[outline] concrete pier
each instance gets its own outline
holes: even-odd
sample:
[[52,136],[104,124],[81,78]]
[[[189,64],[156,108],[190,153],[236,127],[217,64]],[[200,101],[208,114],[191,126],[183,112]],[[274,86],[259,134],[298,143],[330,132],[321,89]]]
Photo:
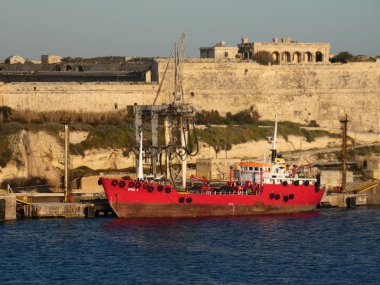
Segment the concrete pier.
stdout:
[[[29,211],[31,218],[52,218],[56,217],[69,218],[84,218],[88,212],[88,208],[94,207],[94,205],[90,203],[34,203],[30,206],[32,211]],[[24,217],[28,217],[26,212]]]
[[0,194],[0,221],[16,220],[16,195],[15,195],[11,193],[3,193],[5,194]]
[[322,206],[323,205],[328,205],[334,207],[347,207],[347,199],[350,198],[356,198],[356,205],[360,206],[367,205],[367,195],[365,194],[360,194],[340,193],[330,193],[332,194],[324,195],[321,201]]

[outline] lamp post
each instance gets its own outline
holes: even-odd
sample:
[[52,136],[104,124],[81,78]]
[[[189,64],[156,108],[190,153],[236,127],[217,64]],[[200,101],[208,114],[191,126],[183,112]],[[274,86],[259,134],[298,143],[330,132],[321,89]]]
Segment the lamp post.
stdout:
[[341,188],[341,192],[345,192],[346,184],[347,163],[347,125],[349,121],[347,115],[344,115],[346,116],[340,118],[339,120],[342,124],[342,177]]
[[64,202],[68,202],[69,182],[69,125],[68,123],[64,123],[65,135],[65,148],[64,167]]

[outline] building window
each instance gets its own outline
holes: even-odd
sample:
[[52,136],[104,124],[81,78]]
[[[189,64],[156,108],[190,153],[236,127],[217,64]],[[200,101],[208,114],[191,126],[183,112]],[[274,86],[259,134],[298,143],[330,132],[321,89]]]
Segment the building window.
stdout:
[[273,52],[272,55],[273,61],[278,64],[280,61],[280,56],[279,52]]
[[320,52],[316,52],[316,62],[323,62],[323,54]]
[[295,52],[293,55],[293,62],[296,63],[300,63],[301,61],[301,53],[299,52]]
[[228,57],[228,52],[225,52],[224,55],[225,59],[229,58]]
[[306,52],[305,55],[304,61],[307,62],[312,62],[312,54],[310,52]]

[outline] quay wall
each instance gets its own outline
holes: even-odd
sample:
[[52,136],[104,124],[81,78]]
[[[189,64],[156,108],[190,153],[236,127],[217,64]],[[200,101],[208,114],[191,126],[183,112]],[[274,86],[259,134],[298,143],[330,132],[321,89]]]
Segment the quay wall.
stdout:
[[[262,119],[273,120],[276,112],[281,120],[305,123],[315,120],[321,127],[336,131],[340,127],[338,117],[347,114],[350,118],[350,129],[354,131],[380,133],[379,115],[380,105],[380,61],[364,63],[334,64],[301,64],[262,66],[250,61],[237,61],[201,59],[186,59],[182,67],[184,100],[193,105],[199,110],[217,110],[222,114],[228,112],[235,113],[253,106],[259,113]],[[128,105],[139,104],[152,104],[160,83],[164,79],[157,103],[172,102],[173,74],[171,66],[164,78],[167,59],[157,59],[152,68],[152,78],[159,80],[154,82],[0,82],[0,105],[6,105],[19,110],[27,109],[39,111],[50,111],[61,110],[101,112],[124,108]]]

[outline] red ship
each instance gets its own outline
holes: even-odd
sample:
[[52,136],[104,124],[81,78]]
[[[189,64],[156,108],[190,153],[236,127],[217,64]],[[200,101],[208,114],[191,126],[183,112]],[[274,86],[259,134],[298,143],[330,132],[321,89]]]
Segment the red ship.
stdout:
[[201,185],[188,185],[186,189],[181,191],[175,189],[173,185],[167,182],[151,181],[126,177],[118,179],[114,178],[100,177],[98,182],[103,186],[110,205],[119,218],[186,217],[222,216],[237,215],[247,215],[281,213],[291,213],[312,211],[318,206],[324,193],[324,189],[321,189],[319,174],[314,178],[303,176],[298,173],[301,167],[289,169],[283,158],[279,157],[276,152],[276,143],[277,123],[276,123],[274,139],[272,141],[272,156],[270,162],[244,161],[240,163],[240,174],[238,179],[232,179],[232,169],[229,181],[222,183],[210,185],[204,178]]

